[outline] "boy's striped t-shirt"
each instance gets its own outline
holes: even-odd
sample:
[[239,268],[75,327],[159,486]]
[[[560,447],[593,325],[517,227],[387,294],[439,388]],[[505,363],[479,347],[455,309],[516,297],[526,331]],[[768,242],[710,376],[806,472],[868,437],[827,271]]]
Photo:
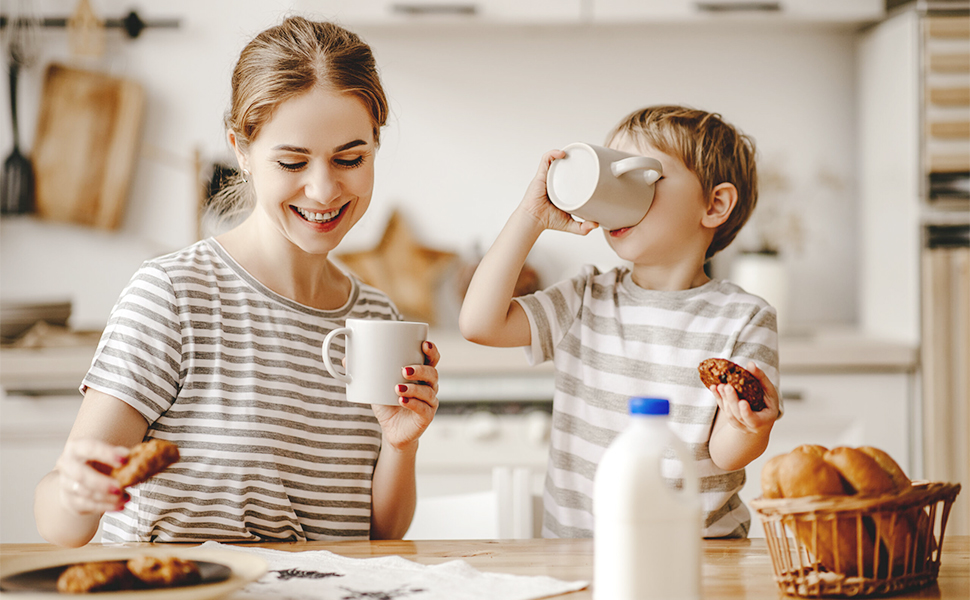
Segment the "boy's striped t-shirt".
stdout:
[[[149,422],[147,437],[169,440],[179,445],[181,460],[144,484],[129,489],[132,498],[123,511],[107,513],[103,520],[103,541],[118,542],[278,539],[282,540],[368,539],[371,514],[371,481],[381,445],[381,430],[369,405],[347,403],[344,384],[329,375],[320,357],[324,337],[348,318],[400,319],[397,310],[385,294],[352,278],[350,300],[338,310],[326,311],[303,306],[268,289],[238,265],[214,239],[206,239],[176,253],[146,262],[133,277],[114,308],[81,391],[89,388],[117,397],[134,408]],[[331,357],[338,365],[345,354],[342,335],[334,342]]]
[[[747,293],[731,282],[714,280],[692,290],[660,291],[638,288],[626,267],[601,273],[589,265],[578,276],[531,295],[517,299],[529,317],[532,345],[525,349],[532,364],[553,360],[556,372],[550,450],[544,492],[543,536],[550,537],[592,537],[594,528],[592,500],[595,470],[606,448],[629,423],[628,400],[635,396],[661,397],[670,400],[670,425],[694,455],[705,519],[704,537],[746,537],[751,515],[737,494],[745,482],[745,470],[727,472],[717,467],[710,458],[709,441],[717,407],[715,396],[701,384],[696,366],[711,356],[729,359],[745,367],[753,359],[777,387],[778,369],[776,311],[761,298]],[[663,464],[664,476],[679,486],[683,467],[670,451]]]

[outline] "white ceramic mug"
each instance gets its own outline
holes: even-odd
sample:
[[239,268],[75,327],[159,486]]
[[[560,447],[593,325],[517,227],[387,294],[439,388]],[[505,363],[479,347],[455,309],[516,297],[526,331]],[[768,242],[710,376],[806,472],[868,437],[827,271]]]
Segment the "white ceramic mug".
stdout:
[[655,159],[579,142],[570,144],[563,149],[567,157],[552,161],[547,178],[547,192],[553,204],[562,210],[587,221],[595,221],[602,227],[609,230],[632,226],[640,222],[646,214],[653,200],[656,182],[662,175],[662,164]]
[[[345,327],[335,329],[326,336],[322,348],[322,358],[328,372],[337,379],[347,384],[346,391],[347,401],[369,404],[398,405],[398,397],[395,392],[395,386],[408,383],[403,377],[402,370],[407,365],[423,365],[425,361],[422,345],[428,334],[428,323],[364,319],[347,319]],[[337,370],[330,355],[333,340],[340,335],[346,336],[346,374]]]

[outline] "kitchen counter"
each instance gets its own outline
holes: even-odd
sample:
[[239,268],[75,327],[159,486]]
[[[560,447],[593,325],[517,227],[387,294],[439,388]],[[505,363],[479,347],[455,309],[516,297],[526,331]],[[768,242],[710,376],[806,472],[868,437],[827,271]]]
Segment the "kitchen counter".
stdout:
[[[781,373],[823,371],[915,371],[918,361],[918,345],[898,341],[873,337],[853,329],[821,329],[784,335],[779,338],[779,357]],[[492,348],[480,346],[467,341],[455,330],[433,330],[429,337],[438,345],[442,355],[439,371],[444,375],[462,375],[486,373],[503,373],[512,375],[552,372],[551,362],[530,368],[522,348]]]
[[[524,575],[544,575],[564,580],[593,580],[593,545],[590,539],[532,540],[390,541],[311,542],[301,543],[260,543],[259,547],[288,551],[325,550],[347,557],[356,558],[396,555],[421,564],[436,564],[459,559],[482,571]],[[738,599],[789,598],[780,592],[774,581],[770,559],[763,539],[743,540],[704,540],[703,545],[703,590],[705,599]],[[892,596],[896,600],[923,598],[962,599],[970,597],[970,536],[947,536],[945,540],[939,577],[936,583],[919,590]],[[63,550],[47,544],[0,544],[0,559],[35,553],[59,551]],[[592,599],[592,589],[588,587],[584,590],[556,597],[568,600]]]
[[[876,338],[852,329],[831,329],[781,336],[779,344],[781,373],[824,371],[913,372],[918,364],[918,345]],[[0,384],[9,389],[21,389],[36,386],[39,378],[45,385],[76,389],[88,368],[96,347],[97,336],[87,332],[71,345],[33,348],[0,347]],[[442,357],[439,370],[443,378],[497,376],[549,378],[553,372],[549,362],[533,367],[529,365],[522,348],[490,348],[467,342],[456,329],[434,329],[428,337],[439,346]]]

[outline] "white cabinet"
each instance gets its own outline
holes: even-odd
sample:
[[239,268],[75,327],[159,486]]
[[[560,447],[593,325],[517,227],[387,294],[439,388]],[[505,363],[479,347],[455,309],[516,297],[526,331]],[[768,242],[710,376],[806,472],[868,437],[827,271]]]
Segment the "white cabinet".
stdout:
[[[967,382],[967,244],[936,243],[936,229],[966,232],[970,218],[966,175],[970,167],[970,18],[945,11],[945,3],[917,3],[860,35],[857,52],[860,225],[860,324],[868,333],[921,344],[921,399],[923,428],[920,468],[929,480],[970,484],[970,461],[967,450],[967,428],[970,421],[970,394]],[[958,495],[947,531],[955,536],[970,533],[970,501],[965,494]]]
[[39,349],[29,348],[5,348],[0,351],[0,543],[28,543],[44,541],[37,532],[33,512],[34,489],[42,477],[51,471],[64,446],[82,401],[78,386],[91,362],[97,338],[93,337],[90,345]]
[[914,343],[919,341],[920,172],[920,151],[919,16],[911,10],[898,15],[861,35],[858,44],[858,107],[860,234],[860,325],[868,333]]
[[0,399],[0,515],[0,543],[31,543],[44,541],[37,532],[33,512],[33,496],[36,485],[53,467],[62,450],[81,403],[81,395],[76,392],[69,395],[4,395]]
[[[760,476],[764,463],[774,456],[786,453],[802,444],[820,444],[827,447],[868,445],[877,447],[889,453],[911,477],[919,475],[914,467],[912,398],[914,393],[915,377],[911,372],[896,372],[833,372],[782,374],[781,389],[785,404],[785,415],[774,425],[767,450],[746,468],[747,482],[740,495],[745,503],[761,495]],[[763,530],[753,510],[751,537],[763,537]]]
[[721,18],[777,20],[798,20],[828,22],[873,22],[885,15],[884,0],[770,0],[762,1],[740,0],[592,0],[592,17],[595,22],[666,21],[708,20]]
[[399,25],[433,23],[455,24],[462,23],[578,23],[582,18],[584,0],[530,0],[526,3],[519,0],[356,0],[352,2],[341,0],[298,0],[294,5],[294,9],[322,18],[332,19],[347,25]]
[[749,19],[771,21],[806,21],[840,23],[872,23],[885,15],[884,0],[554,0],[382,0],[357,0],[353,2],[338,0],[297,0],[294,9],[322,18],[332,19],[347,25],[408,25],[430,23],[458,24],[463,23],[549,24],[659,22],[723,19]]

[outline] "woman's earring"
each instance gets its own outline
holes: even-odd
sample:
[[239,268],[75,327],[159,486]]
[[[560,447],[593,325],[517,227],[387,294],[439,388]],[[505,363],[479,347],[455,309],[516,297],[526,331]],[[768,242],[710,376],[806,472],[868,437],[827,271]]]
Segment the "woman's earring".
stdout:
[[246,168],[242,169],[242,179],[244,183],[248,183],[251,176],[251,174]]

